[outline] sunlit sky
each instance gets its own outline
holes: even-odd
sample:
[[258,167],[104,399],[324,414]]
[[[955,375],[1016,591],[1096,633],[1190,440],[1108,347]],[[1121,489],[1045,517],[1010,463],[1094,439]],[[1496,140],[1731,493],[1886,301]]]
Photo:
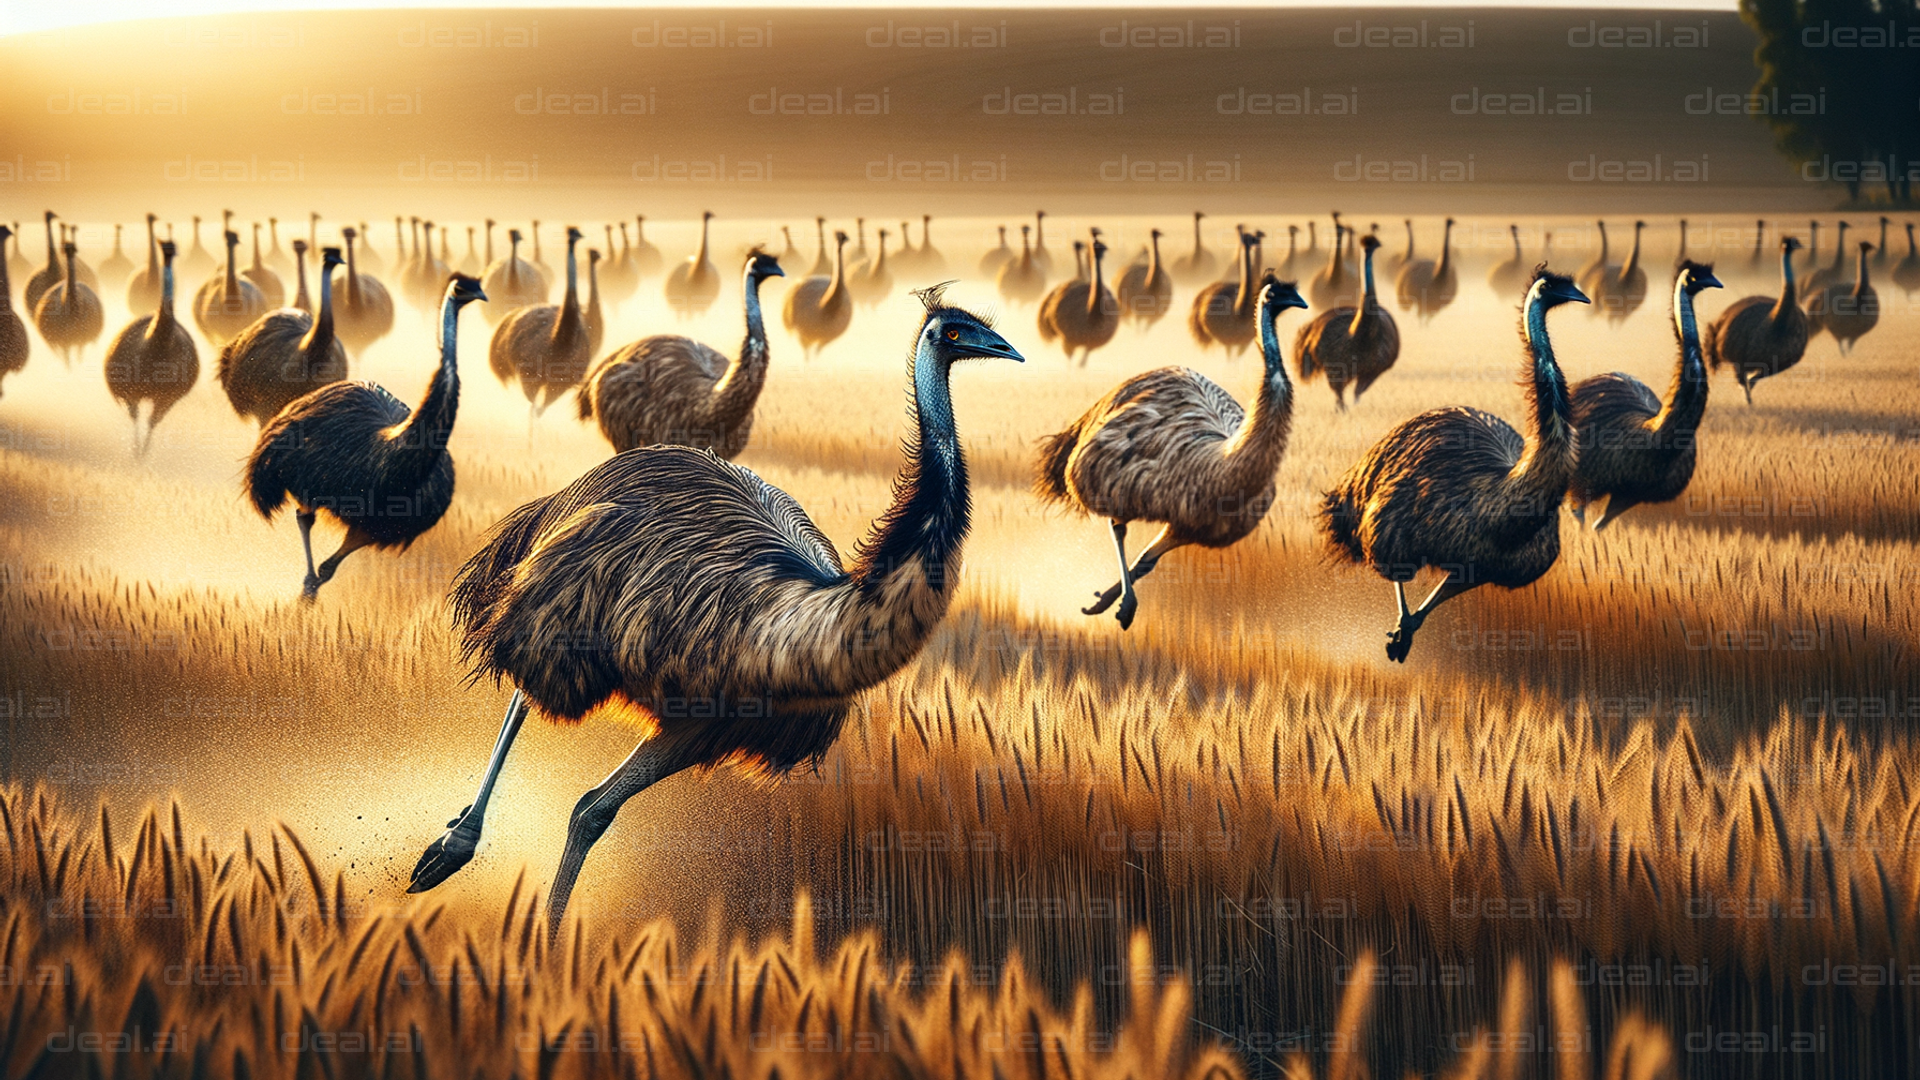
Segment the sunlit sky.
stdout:
[[[1052,0],[1037,5],[1033,0],[972,0],[964,4],[938,4],[880,0],[845,0],[825,4],[809,0],[765,0],[759,3],[705,3],[695,0],[648,6],[617,0],[413,0],[374,4],[359,0],[0,0],[0,36],[126,20],[258,12],[335,11],[339,10],[617,8],[663,7],[684,8],[848,7],[961,9],[982,8],[1084,7],[1089,8],[1138,7],[1172,8],[1183,5],[1154,0]],[[1215,0],[1197,7],[1505,7],[1562,7],[1580,9],[1653,10],[1735,10],[1737,0],[1599,0],[1575,4],[1558,4],[1532,0],[1494,0],[1477,3],[1450,3],[1443,0],[1296,0],[1283,4],[1250,0]]]

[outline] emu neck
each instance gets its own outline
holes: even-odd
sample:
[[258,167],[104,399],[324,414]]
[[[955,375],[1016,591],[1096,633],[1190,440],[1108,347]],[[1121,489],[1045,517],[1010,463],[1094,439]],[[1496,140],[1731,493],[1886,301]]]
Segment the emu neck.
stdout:
[[0,312],[12,311],[12,301],[10,287],[10,280],[5,249],[5,241],[0,239]]
[[1256,299],[1254,288],[1252,252],[1251,246],[1243,240],[1241,244],[1239,281],[1236,296],[1235,311],[1242,316],[1251,311]]
[[[1564,377],[1554,356],[1545,321],[1545,306],[1536,295],[1529,299],[1525,319],[1525,339],[1530,361],[1527,386],[1533,413],[1533,430],[1528,436],[1526,449],[1509,477],[1531,488],[1550,489],[1557,483],[1563,493],[1571,461],[1571,433],[1570,410]],[[1550,503],[1557,506],[1557,495]]]
[[1237,470],[1245,470],[1247,481],[1258,484],[1270,479],[1286,449],[1290,436],[1293,399],[1292,385],[1286,372],[1275,324],[1279,311],[1263,307],[1259,313],[1259,333],[1264,366],[1262,383],[1235,433],[1223,446],[1222,455]]
[[1451,249],[1450,243],[1452,224],[1450,223],[1444,226],[1442,251],[1435,267],[1435,276],[1437,280],[1450,266]]
[[1796,309],[1797,301],[1797,285],[1793,263],[1793,254],[1791,250],[1783,250],[1781,260],[1782,290],[1771,312],[1772,319],[1776,324]]
[[1086,308],[1090,315],[1097,314],[1102,306],[1102,294],[1106,288],[1104,282],[1102,260],[1098,252],[1089,252],[1092,272],[1092,280],[1087,299]]
[[[359,293],[355,250],[356,246],[350,238],[347,247],[347,298],[350,303],[357,305],[360,299]],[[326,290],[323,279],[323,297]]]
[[226,297],[231,298],[238,294],[239,290],[237,268],[237,243],[228,242],[227,247],[227,260],[225,282]]
[[1161,274],[1161,259],[1159,243],[1159,237],[1155,235],[1150,237],[1151,242],[1150,247],[1149,264],[1147,278],[1149,282],[1157,281]]
[[1861,296],[1870,289],[1869,274],[1869,264],[1868,253],[1863,249],[1858,254],[1856,282],[1851,294],[1857,298]]
[[568,248],[567,265],[567,287],[559,318],[555,322],[551,337],[556,341],[572,333],[578,328],[580,321],[580,307],[577,286],[577,262],[574,252],[574,246],[571,241]]
[[52,221],[52,217],[46,217],[45,222],[47,257],[47,266],[52,267],[57,266],[59,257],[58,249],[55,243]]
[[967,472],[957,436],[948,384],[948,365],[922,336],[913,357],[913,414],[916,428],[905,447],[907,462],[896,482],[893,502],[862,543],[852,577],[859,596],[867,604],[885,604],[898,587],[930,590],[944,599],[957,583],[959,549],[969,528],[970,508]]
[[710,405],[717,427],[731,430],[751,410],[764,384],[769,356],[759,292],[761,279],[749,272],[744,281],[745,337],[739,352],[724,375],[714,386]]
[[297,289],[295,307],[304,310],[310,309],[311,303],[309,295],[304,253],[296,253],[296,265]]
[[822,308],[827,307],[838,298],[845,288],[845,243],[842,241],[837,243],[830,286],[822,296],[820,302]]
[[1663,437],[1681,433],[1694,431],[1701,421],[1708,397],[1708,378],[1703,359],[1692,295],[1687,292],[1683,282],[1677,282],[1673,299],[1673,310],[1679,347],[1679,356],[1666,403],[1660,414],[1649,420],[1648,426]]
[[432,458],[444,452],[457,410],[459,391],[457,364],[457,337],[459,308],[450,297],[443,301],[441,312],[440,363],[421,403],[396,434],[395,441],[401,450],[426,452]]
[[331,281],[334,265],[323,265],[320,289],[320,308],[301,344],[301,351],[309,357],[309,362],[330,350],[334,334],[334,324]]
[[153,220],[148,220],[148,227],[149,251],[148,272],[150,277],[160,272],[160,263],[159,254]]
[[1631,248],[1629,257],[1622,268],[1621,277],[1624,281],[1625,277],[1636,269],[1640,258],[1641,246],[1641,230],[1636,226],[1633,244]]
[[151,339],[160,339],[164,334],[168,334],[175,321],[175,278],[171,259],[168,259],[162,271],[162,291],[160,301],[154,317],[150,322],[147,336]]

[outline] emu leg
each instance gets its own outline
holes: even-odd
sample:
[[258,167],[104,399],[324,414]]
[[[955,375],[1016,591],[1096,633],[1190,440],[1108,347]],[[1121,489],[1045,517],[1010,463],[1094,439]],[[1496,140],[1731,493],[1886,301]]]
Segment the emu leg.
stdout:
[[623,803],[649,786],[699,762],[664,737],[657,737],[642,744],[599,785],[582,795],[570,817],[565,847],[550,892],[548,914],[549,940],[556,942],[573,889],[587,853],[612,822]]
[[1126,521],[1115,520],[1110,523],[1122,578],[1117,585],[1100,594],[1094,605],[1083,609],[1083,614],[1096,615],[1105,611],[1116,599],[1120,600],[1120,608],[1117,613],[1124,630],[1130,623],[1133,610],[1137,602],[1134,595],[1130,578],[1130,567],[1125,553]]
[[[1172,550],[1185,545],[1186,541],[1173,536],[1170,526],[1166,526],[1128,569],[1122,554],[1123,580],[1127,591],[1153,570],[1160,558]],[[1124,584],[1117,583],[1099,595],[1094,607],[1082,610],[1089,614],[1099,614],[1121,597]],[[1130,627],[1132,611],[1128,610],[1122,620],[1123,629]]]
[[1398,626],[1388,634],[1387,655],[1391,661],[1404,663],[1410,649],[1413,636],[1434,608],[1445,601],[1476,587],[1476,583],[1461,583],[1450,574],[1442,580],[1417,609],[1409,611],[1403,582],[1394,582],[1399,614]]
[[422,855],[413,871],[407,892],[416,893],[431,889],[462,868],[473,858],[482,829],[486,810],[494,784],[503,766],[508,752],[524,722],[528,709],[524,693],[517,688],[510,701],[479,789],[473,801],[448,823],[448,831],[432,843]]
[[314,511],[301,506],[296,512],[296,520],[299,526],[306,560],[307,572],[303,585],[303,595],[309,599],[314,596],[320,583],[314,564],[311,541],[311,531],[316,515]]
[[[331,556],[321,564],[316,575],[311,577],[302,598],[310,601],[316,597],[318,588],[333,577],[340,563],[349,555],[373,542],[372,538],[354,528],[350,527],[341,547]],[[309,547],[309,560],[311,556]]]

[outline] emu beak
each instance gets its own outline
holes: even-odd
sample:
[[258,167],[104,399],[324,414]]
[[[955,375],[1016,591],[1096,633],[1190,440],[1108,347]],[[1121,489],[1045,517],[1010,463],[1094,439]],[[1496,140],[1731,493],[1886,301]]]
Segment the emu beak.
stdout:
[[1024,363],[1025,358],[1002,338],[988,331],[987,339],[958,343],[960,347],[967,355],[1004,358]]
[[1713,274],[1705,274],[1699,279],[1705,287],[1714,288],[1720,288],[1724,287],[1722,282]]
[[483,288],[476,286],[474,290],[476,300],[484,302],[488,302],[490,298],[485,293]]
[[1567,299],[1571,301],[1578,302],[1585,304],[1590,304],[1591,300],[1576,286],[1571,284],[1567,286]]
[[785,272],[776,262],[772,268],[770,276],[777,276],[782,277],[786,276]]

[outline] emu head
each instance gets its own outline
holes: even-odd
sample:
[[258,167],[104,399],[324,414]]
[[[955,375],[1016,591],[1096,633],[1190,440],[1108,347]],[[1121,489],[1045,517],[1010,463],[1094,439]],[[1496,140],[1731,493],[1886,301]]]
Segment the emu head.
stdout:
[[1688,259],[1679,268],[1678,275],[1683,288],[1688,296],[1693,296],[1706,289],[1724,287],[1714,274],[1712,264],[1703,264]]
[[1795,251],[1800,250],[1803,246],[1797,238],[1792,236],[1787,236],[1782,238],[1781,243],[1781,250],[1785,253],[1789,254]]
[[1280,281],[1270,268],[1265,273],[1260,283],[1259,302],[1268,319],[1275,317],[1282,311],[1289,308],[1308,308],[1308,303],[1300,296],[1295,282]]
[[465,274],[456,272],[450,275],[446,295],[446,299],[458,308],[477,300],[484,301],[488,299],[478,278]]
[[1381,241],[1375,236],[1370,234],[1361,238],[1360,243],[1361,247],[1367,252],[1371,252],[1382,246]]
[[1552,309],[1568,302],[1591,303],[1589,299],[1577,286],[1571,277],[1551,272],[1543,262],[1535,269],[1528,295],[1528,303],[1539,303],[1543,309]]
[[991,327],[990,320],[945,302],[944,293],[950,281],[912,292],[921,301],[927,311],[920,331],[918,348],[929,350],[937,360],[949,365],[958,360],[980,357],[999,357],[1024,362],[1025,358]]
[[344,265],[340,247],[328,247],[322,248],[322,266],[323,270],[335,268]]
[[170,261],[176,256],[176,244],[171,240],[166,240],[159,243],[159,249],[164,260]]
[[776,258],[757,246],[748,254],[745,273],[757,282],[770,277],[781,277],[785,275]]

